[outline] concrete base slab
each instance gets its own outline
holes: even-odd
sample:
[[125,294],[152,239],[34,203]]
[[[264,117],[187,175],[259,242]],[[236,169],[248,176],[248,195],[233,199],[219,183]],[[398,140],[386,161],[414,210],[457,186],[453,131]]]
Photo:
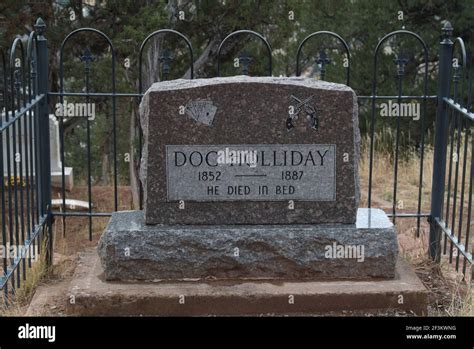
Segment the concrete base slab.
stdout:
[[69,302],[66,310],[69,315],[81,315],[108,316],[114,315],[125,316],[133,315],[172,316],[252,315],[315,315],[343,311],[357,311],[398,310],[411,311],[418,315],[425,315],[427,308],[427,290],[407,263],[399,258],[396,267],[396,277],[390,280],[368,281],[320,281],[288,282],[280,280],[270,281],[225,281],[153,282],[130,283],[105,281],[102,266],[96,253],[89,253],[82,256],[68,291]]

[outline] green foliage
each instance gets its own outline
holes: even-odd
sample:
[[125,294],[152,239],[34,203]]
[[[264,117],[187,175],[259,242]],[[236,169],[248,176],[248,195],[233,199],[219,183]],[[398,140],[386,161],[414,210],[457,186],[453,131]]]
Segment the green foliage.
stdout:
[[[360,95],[371,95],[373,79],[376,75],[376,94],[381,95],[398,95],[397,66],[393,61],[401,53],[409,59],[401,85],[403,95],[423,95],[424,58],[422,45],[411,36],[398,36],[382,46],[377,57],[377,69],[374,75],[374,50],[380,39],[387,33],[404,28],[418,34],[428,45],[428,95],[436,94],[437,65],[440,33],[443,21],[449,20],[455,28],[454,35],[463,37],[472,53],[472,25],[474,18],[474,4],[472,0],[445,1],[441,0],[409,0],[389,1],[361,0],[333,1],[270,0],[250,1],[241,0],[151,1],[147,0],[99,1],[92,7],[80,1],[33,1],[27,2],[6,0],[0,4],[0,47],[6,50],[14,35],[32,30],[32,25],[38,16],[43,17],[47,25],[46,36],[49,42],[51,91],[60,90],[59,53],[62,41],[73,30],[83,27],[92,27],[104,32],[112,41],[115,49],[116,91],[121,92],[136,92],[138,88],[139,49],[144,39],[155,30],[166,28],[175,29],[188,37],[192,43],[196,65],[196,77],[216,77],[217,58],[216,53],[218,43],[234,30],[252,29],[266,37],[272,46],[273,75],[291,76],[295,74],[296,54],[299,43],[310,33],[323,30],[334,31],[345,39],[351,50],[350,85]],[[67,43],[64,49],[64,85],[66,91],[84,91],[84,64],[79,58],[88,46],[95,57],[90,78],[89,90],[93,92],[111,92],[112,84],[111,51],[106,41],[96,33],[78,34]],[[339,42],[326,35],[309,40],[303,48],[300,63],[304,74],[318,78],[322,72],[316,60],[323,48],[330,61],[326,67],[325,80],[345,83],[344,52]],[[101,169],[105,153],[111,168],[113,164],[112,100],[109,96],[92,99],[97,105],[97,118],[91,124],[93,175],[96,179],[106,176]],[[187,71],[190,63],[186,45],[177,37],[168,34],[149,41],[144,51],[143,64],[144,77],[149,76],[153,65],[158,67],[144,89],[153,81],[162,78],[161,67],[156,61],[165,49],[171,50],[173,58],[169,79],[181,78]],[[251,55],[250,75],[266,75],[268,63],[266,50],[257,37],[238,35],[223,47],[221,76],[241,74],[240,68],[234,67],[234,61],[243,51]],[[137,107],[136,98],[116,99],[117,155],[121,181],[127,183],[129,169],[123,158],[134,141],[130,135],[131,110]],[[77,173],[86,174],[85,149],[78,145],[86,140],[85,121],[68,124],[66,140],[67,165],[74,166]],[[402,143],[411,147],[417,147],[421,132],[420,122],[406,119],[401,121]],[[395,120],[376,117],[376,129],[379,134],[394,135]],[[367,132],[371,114],[371,102],[367,101],[360,104],[360,122],[362,133]],[[435,105],[429,101],[426,111],[426,137],[428,142],[434,119]],[[393,136],[380,136],[388,150],[393,146]],[[154,45],[161,50],[154,55],[147,55]],[[67,98],[68,102],[83,101],[77,98]],[[49,101],[52,107],[59,101],[53,98]]]

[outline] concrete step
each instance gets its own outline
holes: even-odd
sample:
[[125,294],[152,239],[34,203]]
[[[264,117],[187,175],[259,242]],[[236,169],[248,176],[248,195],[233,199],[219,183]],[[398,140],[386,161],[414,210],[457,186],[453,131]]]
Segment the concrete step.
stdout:
[[399,310],[412,312],[418,315],[425,315],[427,310],[427,290],[407,263],[399,257],[396,269],[396,277],[392,279],[363,281],[341,280],[337,281],[307,281],[303,282],[274,280],[251,281],[237,280],[205,280],[199,281],[127,283],[123,282],[106,282],[98,256],[94,251],[82,255],[69,289],[68,294],[70,301],[65,311],[70,315],[117,316],[144,315],[163,316],[262,315],[315,315],[346,311],[388,311]]

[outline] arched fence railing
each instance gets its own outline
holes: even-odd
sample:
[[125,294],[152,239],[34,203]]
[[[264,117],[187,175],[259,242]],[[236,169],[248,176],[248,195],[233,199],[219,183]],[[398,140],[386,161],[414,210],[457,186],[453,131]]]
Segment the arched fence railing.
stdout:
[[[140,46],[138,62],[138,81],[137,92],[117,92],[116,73],[117,52],[107,35],[93,28],[77,29],[65,37],[60,48],[59,91],[48,91],[48,53],[44,22],[39,18],[25,45],[20,39],[15,39],[9,52],[1,54],[1,99],[0,142],[2,146],[0,164],[4,179],[1,194],[2,209],[1,238],[2,245],[25,245],[24,253],[14,256],[3,256],[0,272],[0,286],[7,301],[28,276],[28,269],[39,255],[45,255],[51,263],[53,244],[52,224],[55,217],[61,219],[65,233],[67,217],[87,217],[89,237],[92,240],[93,218],[110,216],[112,212],[104,212],[93,206],[91,155],[91,119],[82,120],[86,130],[84,144],[85,150],[87,207],[85,212],[68,210],[65,167],[67,161],[64,134],[64,115],[59,115],[61,177],[59,210],[53,210],[51,196],[51,167],[48,100],[59,99],[62,106],[66,97],[85,100],[86,104],[94,98],[112,99],[111,130],[113,169],[113,212],[119,209],[117,135],[117,102],[119,98],[135,98],[139,101],[143,95],[143,56],[148,43],[157,36],[172,35],[185,43],[189,57],[189,78],[194,79],[194,53],[190,40],[183,34],[170,29],[157,30],[146,37]],[[452,28],[447,22],[443,29],[439,61],[438,91],[436,95],[428,95],[428,46],[416,33],[404,30],[389,33],[378,42],[373,54],[372,87],[371,96],[358,95],[359,103],[369,103],[369,162],[367,206],[373,207],[374,157],[374,142],[377,120],[377,101],[391,100],[401,103],[408,100],[421,101],[419,148],[418,188],[415,212],[407,212],[398,206],[399,162],[401,124],[400,117],[396,118],[395,144],[393,150],[393,165],[390,215],[395,223],[398,218],[416,218],[416,232],[420,232],[421,219],[428,218],[430,233],[429,255],[438,261],[442,255],[447,255],[458,271],[462,262],[462,273],[467,276],[467,267],[473,265],[470,236],[472,221],[472,179],[474,175],[472,129],[474,118],[472,110],[472,69],[468,65],[464,42],[459,38],[451,40]],[[396,90],[393,95],[378,95],[378,61],[385,43],[396,37],[413,38],[422,50],[422,62],[417,65],[422,71],[422,95],[404,94],[403,85],[408,59],[401,50],[395,55]],[[93,66],[96,59],[88,47],[78,59],[83,65],[83,87],[80,92],[72,92],[64,75],[65,49],[67,42],[81,35],[97,35],[108,47],[106,56],[111,72],[109,90],[95,92],[92,88]],[[330,38],[340,44],[347,60],[344,70],[345,82],[349,85],[353,57],[345,39],[333,32],[319,31],[306,36],[299,45],[296,54],[296,76],[301,74],[300,60],[303,49],[309,40]],[[427,105],[428,101],[437,102],[432,175],[427,176],[424,167]],[[240,30],[227,35],[219,45],[217,53],[217,77],[221,74],[221,54],[231,38],[241,35],[257,37],[264,45],[267,53],[267,75],[272,76],[272,49],[266,38],[254,31]],[[162,68],[162,79],[168,79],[173,57],[164,52],[158,58]],[[322,48],[317,57],[321,78],[325,78],[326,66],[331,61]],[[243,74],[249,74],[250,64],[256,60],[247,54],[239,57]],[[431,200],[429,210],[423,205],[423,195],[431,180]],[[139,131],[137,151],[141,155],[141,135]],[[460,48],[461,58],[454,57],[454,50]]]
[[[267,51],[268,66],[267,67],[267,75],[272,77],[272,49],[269,43],[266,38],[262,35],[254,31],[248,30],[239,30],[234,32],[233,32],[225,37],[220,44],[217,51],[217,76],[220,77],[221,75],[221,52],[224,46],[229,40],[235,36],[245,34],[253,36],[258,38],[264,45]],[[242,64],[242,75],[249,75],[249,67],[252,61],[252,57],[247,53],[243,52],[238,59],[240,64]]]
[[[425,142],[425,124],[426,110],[428,87],[428,49],[426,44],[421,37],[415,33],[405,30],[399,30],[388,34],[379,41],[374,52],[371,102],[372,100],[370,131],[369,175],[368,196],[368,207],[372,207],[372,201],[374,150],[374,144],[376,117],[377,75],[377,66],[379,53],[385,42],[396,36],[410,36],[415,38],[422,47],[423,53],[423,96],[403,96],[402,83],[405,73],[405,67],[408,62],[408,58],[404,57],[401,52],[397,56],[394,62],[397,68],[397,94],[386,99],[396,99],[399,105],[407,98],[411,100],[417,99],[422,101],[422,107],[420,127],[420,158],[417,205],[417,210],[414,215],[417,219],[417,235],[419,234],[420,226],[420,219],[422,215],[421,209],[422,201],[423,177],[423,169]],[[394,223],[397,216],[397,200],[398,178],[400,143],[400,123],[401,119],[399,115],[396,119],[396,132],[393,179],[393,184],[392,215]]]
[[[117,156],[116,113],[116,59],[115,50],[112,42],[107,35],[100,31],[92,28],[80,28],[68,34],[63,41],[60,47],[59,73],[60,87],[59,96],[61,105],[64,106],[64,96],[68,95],[64,86],[64,49],[67,43],[76,36],[83,33],[92,33],[105,40],[111,52],[111,66],[112,72],[111,76],[112,119],[113,145],[113,177],[114,199],[114,209],[118,210],[117,171]],[[88,205],[87,205],[89,225],[89,239],[92,239],[92,219],[93,215],[92,208],[92,179],[91,156],[91,132],[90,117],[85,117],[86,129],[86,135],[87,187]],[[84,97],[86,105],[89,105],[91,96],[90,77],[91,79],[91,64],[95,58],[87,47],[80,59],[84,66],[84,92],[71,94],[78,97]],[[64,113],[60,113],[58,117],[59,121],[60,147],[60,155],[61,163],[65,165],[64,124]],[[68,215],[66,201],[65,166],[61,166],[61,175],[62,209],[60,214],[64,217]],[[64,235],[66,228],[66,219],[62,218]],[[102,95],[99,91],[99,93],[94,93],[95,97]]]
[[[344,49],[346,56],[347,61],[344,62],[343,66],[346,71],[346,85],[350,86],[350,63],[351,58],[350,51],[349,47],[346,41],[338,34],[333,32],[327,31],[319,31],[311,34],[306,37],[302,41],[299,45],[297,50],[296,61],[296,76],[300,76],[301,72],[300,63],[300,58],[303,48],[307,42],[311,39],[322,36],[329,36],[334,38],[341,44]],[[324,49],[321,50],[317,59],[316,63],[320,65],[321,73],[321,80],[325,80],[326,65],[330,64],[330,59],[326,54]]]

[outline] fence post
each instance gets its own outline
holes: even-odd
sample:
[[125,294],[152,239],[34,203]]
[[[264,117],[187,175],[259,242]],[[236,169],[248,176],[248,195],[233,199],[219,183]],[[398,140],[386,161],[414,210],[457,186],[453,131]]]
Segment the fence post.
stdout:
[[38,54],[37,76],[38,82],[38,95],[46,95],[41,101],[38,108],[39,143],[41,167],[38,186],[40,185],[41,196],[40,211],[42,215],[46,215],[47,239],[46,261],[50,264],[52,263],[53,251],[53,239],[51,225],[52,225],[51,206],[51,177],[49,121],[49,116],[48,97],[47,99],[49,74],[48,69],[48,52],[47,41],[44,35],[46,26],[42,18],[38,18],[34,27],[37,36]]
[[430,215],[429,219],[430,223],[429,246],[429,256],[434,260],[439,261],[440,257],[440,253],[441,231],[435,222],[435,218],[442,218],[442,212],[444,204],[446,161],[448,134],[448,120],[447,111],[443,99],[449,96],[451,75],[453,49],[453,43],[451,37],[453,30],[450,22],[445,22],[442,31],[442,39],[440,43],[439,70],[438,82],[436,122],[435,129],[434,152]]

